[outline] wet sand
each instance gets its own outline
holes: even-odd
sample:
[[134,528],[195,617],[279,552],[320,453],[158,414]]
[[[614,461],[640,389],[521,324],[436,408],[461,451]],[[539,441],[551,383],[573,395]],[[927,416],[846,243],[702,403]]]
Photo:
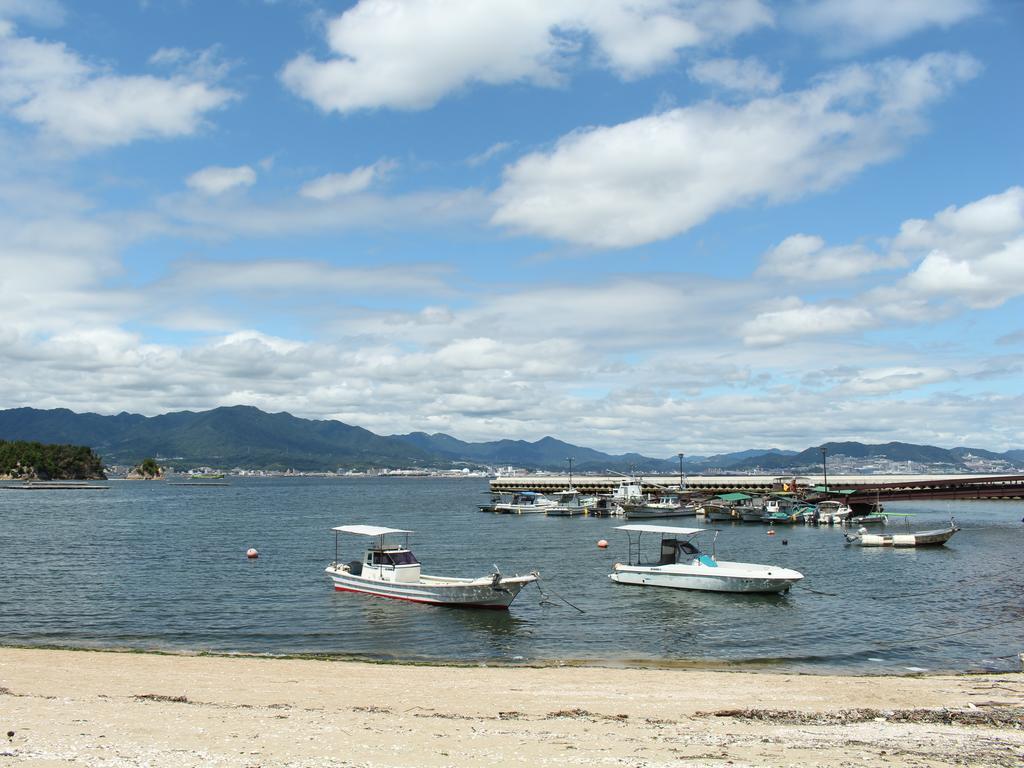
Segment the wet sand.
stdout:
[[1019,766],[1024,764],[1024,673],[896,677],[843,676],[724,671],[554,667],[538,668],[416,666],[251,657],[213,657],[0,648],[0,766],[330,766],[685,766],[808,765]]

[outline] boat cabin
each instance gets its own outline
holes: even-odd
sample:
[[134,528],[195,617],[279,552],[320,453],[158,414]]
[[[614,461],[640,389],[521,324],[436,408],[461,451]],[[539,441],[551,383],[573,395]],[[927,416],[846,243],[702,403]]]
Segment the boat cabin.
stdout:
[[[698,535],[710,529],[683,528],[671,526],[643,525],[624,525],[616,528],[627,532],[629,540],[629,549],[628,564],[632,566],[649,565],[700,564],[717,568],[717,563],[713,554],[709,555],[701,551],[693,539]],[[661,534],[659,549],[659,559],[655,562],[642,562],[641,539],[643,533],[652,533]],[[714,542],[719,531],[715,530],[712,542],[712,551],[714,551]]]
[[[335,559],[333,564],[338,565],[338,534],[345,533],[372,537],[375,541],[365,550],[362,561],[353,561],[348,564],[349,572],[363,578],[377,581],[399,583],[418,583],[421,575],[421,565],[409,547],[408,536],[412,531],[364,525],[334,527],[336,535]],[[404,543],[400,545],[387,537],[404,536]]]

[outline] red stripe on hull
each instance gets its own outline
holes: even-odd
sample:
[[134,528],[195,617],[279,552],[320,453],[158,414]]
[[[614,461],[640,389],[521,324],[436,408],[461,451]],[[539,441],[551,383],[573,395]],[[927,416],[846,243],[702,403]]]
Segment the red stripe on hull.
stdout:
[[398,600],[415,603],[431,605],[441,607],[452,607],[471,608],[495,610],[508,610],[508,606],[500,605],[484,605],[476,603],[454,603],[434,601],[388,595],[365,591],[345,588],[335,585],[334,587],[335,591],[339,591]]

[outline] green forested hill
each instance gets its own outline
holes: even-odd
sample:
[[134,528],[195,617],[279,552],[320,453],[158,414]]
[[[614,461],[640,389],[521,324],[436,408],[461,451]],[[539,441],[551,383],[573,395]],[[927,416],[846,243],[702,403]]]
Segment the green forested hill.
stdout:
[[23,478],[47,480],[66,480],[105,479],[102,461],[89,447],[70,445],[57,445],[26,441],[10,441],[0,440],[0,475],[15,478]]

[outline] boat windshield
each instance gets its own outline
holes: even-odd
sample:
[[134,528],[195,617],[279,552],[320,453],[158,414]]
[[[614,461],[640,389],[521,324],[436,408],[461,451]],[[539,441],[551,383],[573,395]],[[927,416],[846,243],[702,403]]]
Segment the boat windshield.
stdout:
[[412,565],[420,563],[410,550],[386,551],[374,550],[371,554],[371,559],[370,561],[372,565]]

